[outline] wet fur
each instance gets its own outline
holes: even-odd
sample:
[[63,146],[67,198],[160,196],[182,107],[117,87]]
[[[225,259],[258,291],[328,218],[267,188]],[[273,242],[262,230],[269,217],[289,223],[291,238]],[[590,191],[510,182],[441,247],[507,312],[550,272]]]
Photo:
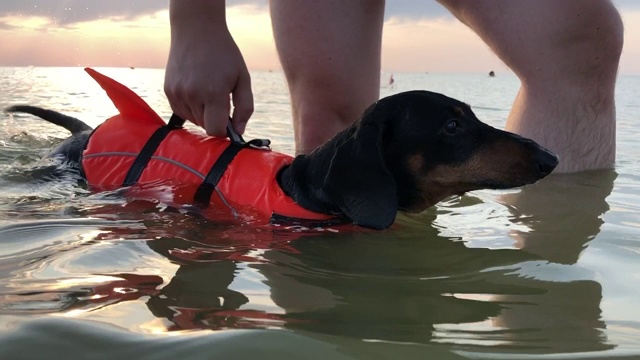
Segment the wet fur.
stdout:
[[[278,182],[285,192],[304,208],[321,213],[342,214],[360,226],[376,229],[388,228],[394,221],[397,211],[420,212],[449,196],[483,188],[498,189],[517,187],[532,183],[549,174],[558,164],[557,157],[532,141],[492,127],[479,121],[468,105],[440,94],[426,91],[411,91],[390,96],[380,100],[366,110],[359,121],[311,153],[296,157],[291,165],[280,172]],[[73,135],[50,152],[49,157],[61,157],[80,168],[80,157],[92,129],[79,120],[51,111],[29,106],[13,106],[7,112],[27,112],[66,128]]]

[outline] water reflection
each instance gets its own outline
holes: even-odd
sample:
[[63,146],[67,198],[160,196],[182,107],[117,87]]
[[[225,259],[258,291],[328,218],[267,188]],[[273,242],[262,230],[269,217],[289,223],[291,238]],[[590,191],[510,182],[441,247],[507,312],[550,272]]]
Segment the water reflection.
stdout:
[[600,303],[602,299],[602,287],[589,272],[575,265],[578,261],[581,253],[598,234],[603,223],[602,216],[610,209],[605,199],[610,195],[617,174],[612,171],[596,171],[577,174],[552,176],[515,195],[503,196],[501,201],[509,205],[514,217],[512,221],[525,224],[530,231],[513,231],[512,235],[516,240],[516,246],[526,252],[535,254],[553,264],[546,266],[552,270],[566,268],[555,264],[574,265],[565,271],[547,272],[522,267],[518,280],[527,276],[535,278],[531,286],[541,290],[537,295],[521,295],[511,294],[495,296],[493,300],[508,304],[494,320],[494,326],[510,329],[509,341],[515,343],[534,342],[534,350],[546,352],[550,350],[558,352],[594,351],[612,348],[603,332],[606,326],[601,317]]
[[[516,230],[510,235],[517,239],[517,249],[492,250],[466,247],[464,242],[439,235],[438,229],[426,222],[419,226],[405,218],[394,231],[320,235],[291,242],[289,250],[266,250],[250,266],[264,275],[271,298],[283,313],[267,313],[257,310],[244,295],[227,288],[238,271],[237,261],[220,258],[198,263],[185,262],[162,293],[166,299],[148,301],[153,313],[172,320],[178,327],[217,327],[234,326],[229,320],[248,326],[267,326],[281,323],[290,328],[359,338],[407,342],[440,342],[472,346],[501,345],[505,348],[545,352],[595,351],[610,348],[601,332],[605,325],[600,319],[601,286],[587,274],[569,270],[577,280],[563,280],[563,270],[547,278],[536,273],[535,267],[557,264],[574,265],[588,242],[596,236],[602,223],[601,216],[608,208],[605,200],[612,188],[615,172],[594,173],[555,177],[514,195],[503,196],[499,200],[513,212],[512,222],[526,226],[527,231]],[[186,245],[165,240],[149,242],[149,246],[165,256]],[[184,309],[191,309],[190,320],[176,324],[176,314],[184,315]]]
[[517,247],[540,256],[552,262],[563,264],[574,264],[589,241],[595,238],[604,222],[602,216],[610,209],[606,199],[611,193],[617,174],[613,171],[593,171],[576,174],[555,175],[535,184],[516,194],[501,196],[500,201],[509,207],[513,215],[512,222],[525,224],[531,231],[515,231],[510,235],[517,240]]
[[[405,228],[395,232],[360,234],[338,239],[311,239],[291,244],[300,252],[291,254],[270,252],[266,256],[281,267],[264,264],[255,265],[268,277],[273,300],[287,311],[287,315],[307,321],[289,325],[296,328],[360,338],[408,342],[437,342],[475,349],[492,345],[491,351],[561,352],[594,351],[612,348],[602,331],[605,327],[600,311],[601,287],[592,274],[576,265],[581,252],[599,232],[602,223],[601,216],[609,209],[605,199],[611,192],[616,173],[606,171],[553,177],[516,194],[499,197],[499,201],[509,208],[516,226],[510,235],[516,239],[516,249],[492,250],[466,247],[464,243],[440,236],[436,229],[429,226]],[[307,295],[315,300],[315,308],[303,309],[308,302]]]
[[[497,201],[508,209],[514,228],[504,235],[515,239],[515,248],[493,249],[473,246],[455,236],[444,236],[434,220],[439,216],[455,216],[455,206],[441,213],[433,209],[417,218],[401,217],[395,229],[380,232],[351,229],[337,233],[329,231],[296,231],[281,228],[215,224],[182,214],[167,212],[159,215],[156,204],[131,203],[135,210],[117,205],[118,212],[136,218],[146,213],[145,231],[130,227],[107,228],[95,235],[95,240],[143,241],[153,253],[175,265],[177,270],[161,276],[145,267],[132,268],[130,272],[108,272],[112,280],[66,293],[76,299],[57,311],[83,310],[87,311],[129,301],[144,303],[152,317],[162,319],[167,331],[209,329],[281,327],[359,339],[384,341],[441,344],[461,349],[536,353],[594,351],[612,348],[601,331],[606,327],[600,316],[601,287],[594,275],[579,266],[579,255],[598,234],[616,174],[610,171],[552,177],[515,194],[499,195]],[[90,211],[105,216],[110,210],[104,207]],[[244,286],[237,283],[254,278],[254,285]]]

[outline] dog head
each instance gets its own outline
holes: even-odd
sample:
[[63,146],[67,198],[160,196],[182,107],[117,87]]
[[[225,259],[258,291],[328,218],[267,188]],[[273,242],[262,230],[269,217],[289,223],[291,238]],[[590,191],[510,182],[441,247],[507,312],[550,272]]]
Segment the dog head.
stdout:
[[325,194],[348,217],[360,226],[381,229],[391,226],[398,211],[420,212],[449,196],[479,189],[505,189],[533,183],[551,173],[558,163],[558,157],[530,140],[492,127],[480,121],[468,105],[440,94],[426,91],[412,91],[398,94],[382,99],[368,108],[358,122],[319,149],[318,154],[332,152],[323,186]]

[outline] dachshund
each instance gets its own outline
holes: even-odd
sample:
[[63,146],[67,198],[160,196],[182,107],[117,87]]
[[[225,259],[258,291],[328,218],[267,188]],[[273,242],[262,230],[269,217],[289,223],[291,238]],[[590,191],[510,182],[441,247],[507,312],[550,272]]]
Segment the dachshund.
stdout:
[[[256,175],[248,175],[252,166],[257,167],[263,157],[274,157],[273,151],[239,146],[237,158],[255,153],[257,158],[248,161],[249,170],[237,171],[223,170],[215,176],[230,187],[239,187],[241,192],[245,185],[231,173],[241,173],[253,183],[260,182],[271,184],[289,200],[306,211],[331,218],[340,218],[365,228],[386,229],[394,222],[398,211],[409,212],[421,212],[448,197],[479,189],[504,189],[518,187],[533,183],[550,174],[558,164],[558,157],[533,141],[490,126],[480,121],[468,104],[435,92],[416,90],[396,94],[380,99],[365,110],[359,120],[310,153],[279,163],[277,171],[268,174],[271,179],[255,179]],[[83,177],[92,185],[91,176],[85,162],[91,160],[101,169],[108,168],[110,172],[114,164],[98,156],[88,159],[87,151],[93,146],[108,148],[112,140],[93,139],[104,124],[95,130],[79,120],[54,111],[26,105],[18,105],[5,109],[10,113],[22,112],[32,114],[69,130],[72,135],[52,150],[46,157],[60,159],[70,168],[80,169]],[[122,116],[127,115],[129,119],[111,127],[105,126],[102,132],[118,131],[129,123],[135,123],[142,111],[123,112],[124,106],[111,96]],[[188,131],[177,126],[175,137],[181,132],[188,132],[197,137],[191,143],[230,144],[229,140],[209,138],[201,132]],[[143,183],[170,178],[175,181],[181,181],[177,175],[144,175],[147,170],[143,164],[136,182]],[[222,186],[220,181],[209,187],[209,194],[218,192]],[[110,93],[98,76],[104,76],[88,68],[91,75]],[[200,180],[208,178],[205,171],[192,171]],[[161,159],[158,149],[145,157]],[[205,147],[199,154],[219,152]],[[120,93],[130,91],[117,82]],[[197,151],[179,148],[171,149],[176,152]],[[110,184],[115,186],[130,185],[125,182]],[[136,103],[130,106],[148,106],[140,99],[143,105]],[[235,161],[232,157],[226,161],[233,165]],[[125,167],[131,167],[132,158]],[[254,206],[250,202],[241,206]],[[226,203],[241,202],[237,199]]]

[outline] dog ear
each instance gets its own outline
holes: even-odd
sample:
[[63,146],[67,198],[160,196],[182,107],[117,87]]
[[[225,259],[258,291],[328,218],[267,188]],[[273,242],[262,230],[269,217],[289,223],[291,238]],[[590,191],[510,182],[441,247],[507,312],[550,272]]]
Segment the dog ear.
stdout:
[[378,230],[388,228],[395,220],[398,204],[396,183],[385,163],[383,155],[383,134],[386,127],[387,120],[391,118],[393,110],[387,105],[378,102],[366,110],[362,119],[348,139],[338,146],[331,160],[328,172],[324,180],[324,187],[327,193],[339,206],[342,212],[357,225]]

